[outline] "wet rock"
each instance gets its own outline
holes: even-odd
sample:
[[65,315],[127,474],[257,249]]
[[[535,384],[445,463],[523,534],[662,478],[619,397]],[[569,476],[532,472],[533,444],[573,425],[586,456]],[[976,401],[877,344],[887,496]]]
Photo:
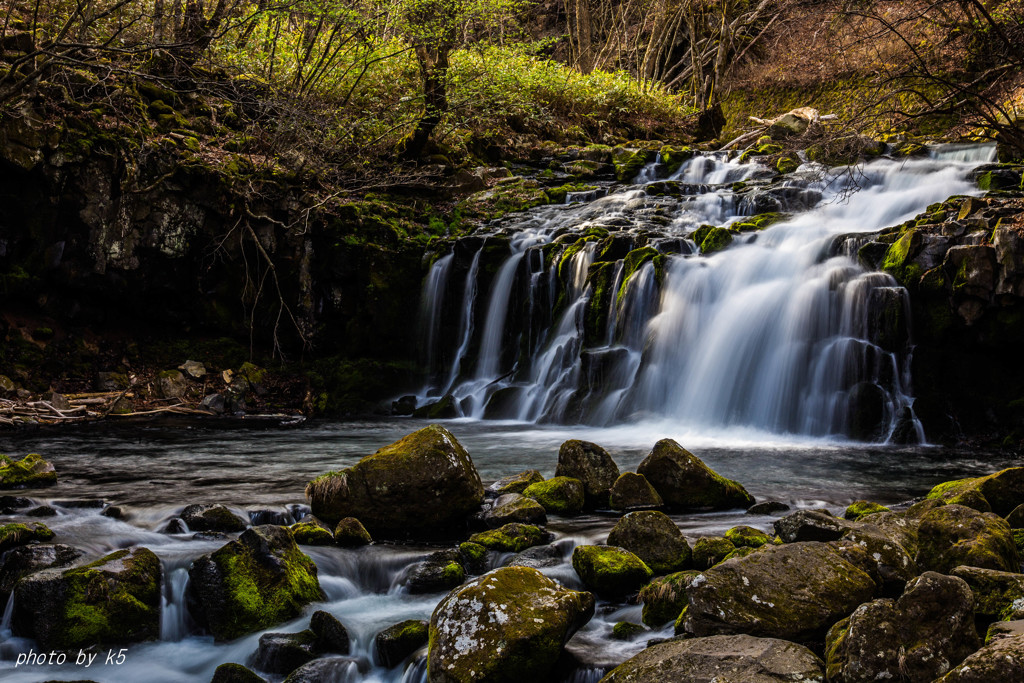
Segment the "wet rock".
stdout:
[[1012,621],[1002,621],[993,623],[989,628],[986,635],[985,640],[986,645],[995,640],[1020,636],[1024,636],[1024,620],[1014,620]]
[[880,599],[861,605],[850,617],[839,622],[830,630],[826,640],[828,680],[849,683],[883,680],[904,680],[910,683],[927,683],[944,674],[977,648],[979,643],[974,625],[971,591],[963,580],[931,572],[926,573],[907,584],[906,590],[898,600]]
[[219,504],[190,504],[179,515],[191,531],[205,531],[238,532],[244,530],[247,525],[247,521],[234,513],[224,506]]
[[186,596],[189,609],[194,619],[218,640],[226,640],[269,627],[298,615],[306,604],[323,599],[314,562],[300,551],[288,529],[269,525],[250,528],[218,550],[195,560],[189,570],[189,582]]
[[738,548],[744,547],[757,548],[772,542],[772,537],[763,531],[747,526],[742,525],[731,528],[725,532],[725,539],[729,541]]
[[686,632],[699,636],[740,633],[799,640],[819,638],[836,622],[850,613],[858,605],[872,598],[877,586],[871,577],[826,544],[810,542],[768,546],[748,556],[729,560],[707,570],[691,582],[688,590],[689,605],[681,623]]
[[688,570],[653,579],[650,583],[640,590],[639,599],[643,603],[642,620],[644,624],[653,628],[658,628],[667,623],[676,621],[682,611],[688,604],[686,589],[695,577],[702,574],[697,570]]
[[577,479],[563,476],[559,476],[548,480],[532,483],[523,491],[523,495],[537,501],[548,513],[566,516],[578,515],[583,509],[585,502],[585,491],[583,483]]
[[1020,529],[1024,528],[1024,505],[1019,505],[1010,512],[1005,518],[1011,529]]
[[806,647],[790,642],[768,638],[759,638],[748,635],[721,635],[708,637],[682,640],[671,640],[653,645],[616,668],[602,679],[603,683],[708,683],[712,681],[742,681],[746,683],[780,683],[792,681],[824,681],[824,666],[820,659]]
[[515,523],[511,523],[496,529],[477,533],[472,535],[469,540],[490,550],[505,552],[520,552],[532,546],[541,545],[550,542],[551,536],[537,526]]
[[545,480],[539,471],[534,469],[530,469],[510,476],[499,479],[487,487],[488,491],[499,494],[514,493],[523,493],[528,486]]
[[127,517],[122,507],[116,506],[109,506],[100,513],[102,516],[114,519],[126,519]]
[[204,397],[200,403],[201,407],[206,409],[215,414],[223,414],[228,411],[228,406],[226,397],[222,394],[218,393],[214,393]]
[[258,648],[253,659],[253,665],[257,670],[273,674],[286,675],[304,664],[315,659],[314,644],[316,637],[310,629],[296,633],[267,633],[260,636]]
[[1016,636],[996,639],[969,656],[960,664],[935,683],[985,683],[1019,681],[1024,680],[1024,636]]
[[316,636],[315,646],[318,653],[350,654],[350,638],[347,630],[338,619],[328,612],[319,610],[313,613],[310,622],[310,629]]
[[0,497],[0,508],[14,510],[30,507],[34,504],[32,500],[28,498],[16,496],[5,495]]
[[610,507],[615,510],[628,510],[658,507],[663,506],[663,499],[642,474],[627,472],[619,476],[612,488],[610,494]]
[[468,453],[446,429],[437,425],[431,425],[381,449],[341,472],[331,472],[315,479],[306,488],[314,515],[333,524],[345,517],[356,517],[374,535],[405,535],[409,533],[437,533],[460,521],[479,507],[484,495],[482,483]]
[[650,453],[637,469],[655,488],[666,504],[683,509],[711,509],[748,508],[756,502],[740,484],[717,474],[695,456],[670,439],[665,439],[658,442]]
[[554,669],[565,642],[594,615],[594,599],[590,593],[567,590],[536,570],[522,567],[508,567],[489,572],[449,594],[434,610],[429,624],[428,683],[451,683],[475,680],[498,680],[519,681],[542,680]]
[[57,476],[55,468],[38,454],[29,454],[20,460],[15,459],[5,455],[0,455],[0,489],[10,489],[33,488],[49,486],[56,484]]
[[401,664],[412,654],[427,644],[428,638],[428,622],[420,620],[407,620],[391,626],[378,633],[374,642],[377,660],[387,668],[393,668]]
[[411,594],[427,593],[447,591],[461,584],[466,577],[464,568],[461,563],[461,554],[456,550],[445,550],[433,553],[426,559],[412,566],[407,575],[405,582],[406,587]]
[[48,505],[40,505],[24,513],[27,517],[52,517],[57,515],[57,510]]
[[888,508],[879,504],[867,501],[856,501],[847,507],[843,516],[845,520],[858,521],[862,518],[867,515],[890,511]]
[[159,638],[162,576],[161,563],[153,552],[145,548],[135,548],[128,550],[119,550],[87,565],[70,569],[50,568],[28,575],[15,585],[14,631],[16,635],[34,638],[46,649],[67,649],[91,646],[96,644],[139,642]]
[[336,544],[342,547],[356,547],[370,544],[372,541],[372,537],[359,520],[353,517],[348,517],[339,521],[335,528],[334,537]]
[[615,640],[626,641],[635,640],[642,634],[649,631],[642,625],[626,621],[616,622],[612,630],[611,638]]
[[986,620],[1000,620],[1009,618],[1024,608],[1024,575],[1020,574],[968,566],[958,566],[949,573],[964,580],[970,588],[974,598],[974,613]]
[[676,524],[666,514],[656,511],[638,511],[627,514],[617,523],[608,536],[607,545],[624,548],[637,556],[656,574],[665,574],[682,570],[689,566],[692,558],[692,553],[689,545]]
[[172,535],[183,534],[188,533],[188,529],[182,520],[176,517],[168,521],[160,531],[162,533]]
[[210,531],[205,532],[198,532],[192,535],[192,540],[211,541],[226,541],[228,537],[224,532]]
[[483,518],[488,527],[495,528],[511,523],[542,525],[547,523],[546,513],[544,507],[534,500],[519,494],[504,494],[496,500],[493,507],[484,514]]
[[459,552],[462,565],[468,574],[479,574],[484,573],[487,569],[487,557],[488,549],[480,544],[467,541],[459,544]]
[[772,515],[781,512],[785,512],[791,509],[787,504],[775,501],[767,501],[753,505],[747,509],[747,514],[756,515]]
[[452,394],[447,394],[439,400],[416,408],[412,414],[413,417],[432,420],[437,420],[450,419],[459,417],[460,413],[458,405],[458,401]]
[[634,554],[620,547],[605,545],[581,545],[574,549],[572,557],[573,568],[585,586],[599,595],[614,597],[635,593],[651,579],[653,572],[641,559]]
[[956,566],[963,565],[1013,572],[1020,571],[1020,560],[1014,539],[1009,527],[1003,519],[991,513],[982,513],[962,505],[950,504],[933,509],[923,517],[918,528],[918,550],[915,560],[921,569],[947,573]]
[[911,554],[895,539],[877,526],[865,524],[855,529],[848,531],[841,540],[832,544],[845,557],[865,570],[882,588],[883,593],[888,596],[895,596],[903,592],[906,583],[918,575],[919,569]]
[[700,537],[694,545],[692,552],[692,562],[694,567],[698,569],[707,569],[722,561],[736,549],[732,542],[722,537]]
[[11,523],[0,525],[0,553],[18,546],[22,546],[34,542],[45,542],[54,538],[55,534],[46,525],[37,522],[30,525],[19,523]]
[[848,531],[855,528],[853,524],[847,521],[836,518],[826,511],[820,510],[802,510],[774,521],[774,530],[784,543],[812,541],[824,542],[838,540]]
[[[254,526],[270,524],[284,526],[290,525],[296,520],[291,514],[285,511],[277,509],[260,509],[248,511],[249,523]],[[310,520],[301,520],[305,522]]]
[[314,660],[298,668],[285,678],[284,683],[333,683],[337,681],[351,681],[358,672],[358,665],[353,659],[344,657],[326,657]]
[[391,407],[391,414],[396,415],[411,416],[415,411],[417,407],[417,397],[413,395],[406,395],[392,402]]
[[4,375],[0,375],[0,397],[7,397],[15,394],[17,387],[13,381],[8,377]]
[[334,537],[329,530],[313,522],[300,522],[289,527],[296,542],[301,545],[319,545],[321,546],[334,545],[335,541]]
[[561,445],[555,473],[556,477],[570,477],[578,480],[583,484],[586,507],[607,507],[610,491],[619,475],[618,467],[606,450],[594,443],[577,440],[568,440]]
[[[977,501],[977,494],[983,498],[988,507],[979,510],[985,512],[991,511],[1000,516],[1008,515],[1019,505],[1024,504],[1024,468],[1009,468],[988,476],[945,482],[934,487],[926,498],[973,507],[969,502]],[[967,496],[968,502],[964,500]]]
[[241,664],[233,663],[226,663],[218,666],[215,671],[210,683],[266,683],[266,680],[256,674]]
[[18,581],[22,578],[34,572],[50,568],[68,566],[83,555],[82,551],[67,545],[57,544],[36,544],[17,547],[10,550],[4,555],[0,567],[0,605],[4,604]]

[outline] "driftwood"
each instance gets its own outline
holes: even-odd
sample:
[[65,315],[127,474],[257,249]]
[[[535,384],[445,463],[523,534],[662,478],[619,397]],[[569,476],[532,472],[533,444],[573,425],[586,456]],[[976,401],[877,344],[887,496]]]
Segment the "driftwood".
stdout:
[[812,123],[835,120],[839,117],[835,114],[821,115],[815,109],[807,107],[801,107],[771,119],[763,119],[752,115],[748,118],[760,127],[742,134],[721,147],[718,151],[727,151],[756,140],[765,134],[770,127],[785,116],[792,115],[806,120]]
[[16,426],[26,424],[54,424],[71,422],[100,420],[110,417],[127,417],[167,413],[191,415],[209,415],[211,411],[188,405],[179,399],[167,399],[179,401],[172,405],[143,410],[120,413],[112,412],[119,401],[130,394],[132,387],[122,391],[70,394],[64,396],[70,407],[64,409],[55,407],[52,401],[40,400],[17,401],[8,399],[0,399],[0,426]]

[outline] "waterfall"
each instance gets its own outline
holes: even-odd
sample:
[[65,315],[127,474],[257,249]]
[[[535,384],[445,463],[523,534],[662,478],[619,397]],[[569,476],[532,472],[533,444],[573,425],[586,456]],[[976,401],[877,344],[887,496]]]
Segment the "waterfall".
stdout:
[[[925,440],[913,413],[909,304],[905,291],[886,273],[865,271],[855,255],[871,233],[899,224],[952,195],[979,193],[969,177],[971,169],[993,157],[992,146],[937,146],[928,158],[897,160],[883,158],[852,168],[826,169],[810,162],[782,179],[756,162],[742,163],[721,153],[694,156],[664,181],[656,179],[657,164],[646,166],[634,185],[590,202],[540,208],[495,225],[492,237],[509,241],[509,254],[494,268],[485,293],[478,286],[482,245],[472,254],[464,286],[448,286],[455,273],[451,254],[436,260],[423,286],[424,338],[434,355],[445,291],[461,292],[461,314],[447,379],[433,382],[418,399],[451,393],[465,417],[602,425],[653,418],[668,419],[694,429],[746,428],[778,434],[884,441],[898,428]],[[700,254],[689,234],[704,225],[730,228],[731,245],[713,254]],[[743,222],[763,213],[772,217],[767,227]]]

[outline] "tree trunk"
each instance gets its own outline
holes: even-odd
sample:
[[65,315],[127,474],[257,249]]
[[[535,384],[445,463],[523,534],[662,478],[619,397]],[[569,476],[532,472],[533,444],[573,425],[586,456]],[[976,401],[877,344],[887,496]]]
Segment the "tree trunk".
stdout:
[[402,156],[407,159],[415,160],[421,157],[428,144],[432,133],[440,123],[448,107],[446,86],[450,47],[442,45],[433,50],[422,46],[417,46],[416,51],[424,86],[424,112],[406,143]]

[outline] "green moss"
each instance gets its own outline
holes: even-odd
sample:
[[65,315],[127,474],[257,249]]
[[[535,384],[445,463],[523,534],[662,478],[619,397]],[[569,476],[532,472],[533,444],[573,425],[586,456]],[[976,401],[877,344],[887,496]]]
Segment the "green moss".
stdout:
[[881,268],[894,276],[903,285],[916,287],[922,278],[923,272],[920,266],[910,262],[919,247],[921,239],[917,230],[908,230],[894,243],[889,248],[882,263]]
[[617,264],[613,262],[599,262],[590,266],[587,278],[591,288],[591,296],[587,302],[584,314],[584,345],[588,347],[604,345],[611,298],[615,293],[613,285]]
[[700,575],[699,571],[687,570],[654,579],[640,590],[639,599],[643,604],[642,619],[643,623],[653,628],[658,628],[665,624],[676,620],[688,603],[686,589],[695,577]]
[[573,553],[572,564],[574,569],[586,586],[599,594],[613,596],[627,594],[638,590],[652,578],[653,572],[640,558],[625,549],[613,546],[589,546],[576,546]]
[[518,523],[509,523],[499,528],[474,534],[470,537],[469,541],[491,550],[506,552],[521,552],[527,548],[537,545],[541,545],[546,542],[545,533],[537,526]]
[[707,255],[724,249],[732,243],[733,239],[733,234],[729,229],[718,227],[713,227],[707,234],[700,244],[700,249],[702,254]]
[[583,507],[584,501],[584,486],[579,480],[568,477],[555,477],[548,480],[532,484],[523,491],[523,495],[536,501],[542,505],[548,513],[569,516],[579,514]]
[[635,639],[648,630],[641,625],[630,622],[623,621],[615,624],[612,630],[612,639],[626,641]]
[[441,573],[444,582],[448,585],[457,585],[462,583],[466,577],[465,570],[462,565],[457,562],[451,562],[446,564]]
[[334,537],[329,531],[314,523],[310,522],[300,522],[289,527],[297,543],[304,545],[334,545]]
[[[372,543],[372,538],[370,534],[359,520],[353,517],[347,517],[340,520],[335,528],[333,536],[335,541],[339,546],[346,547],[352,547],[366,545]],[[338,473],[329,473],[329,475],[335,475]]]
[[623,147],[615,147],[612,151],[612,162],[614,166],[617,179],[621,182],[629,182],[633,180],[648,161],[652,154],[646,150]]
[[707,569],[724,560],[729,554],[735,550],[733,543],[727,539],[720,537],[701,537],[694,544],[692,554],[694,566],[699,569]]
[[692,158],[696,154],[696,150],[689,147],[676,147],[665,145],[659,150],[660,159],[661,163],[665,165],[666,169],[669,173],[673,173],[678,170],[682,164]]
[[56,534],[42,523],[33,523],[31,527],[23,523],[9,523],[0,525],[0,553],[14,547],[27,544],[35,541],[44,542],[53,539]]
[[758,231],[762,230],[783,220],[789,219],[789,214],[778,212],[766,212],[745,218],[738,222],[731,225],[730,227],[741,232]]
[[778,159],[775,166],[777,171],[781,174],[788,174],[797,170],[800,165],[800,160],[794,156],[796,155],[786,155],[788,156],[783,156]]
[[758,548],[766,544],[771,543],[771,536],[760,530],[747,526],[737,526],[729,529],[725,533],[725,538],[737,547],[741,547]]
[[55,469],[38,454],[33,453],[27,455],[19,461],[5,455],[0,455],[0,489],[24,488],[46,486],[57,484],[57,475]]
[[626,291],[628,282],[642,266],[649,262],[654,263],[656,279],[661,282],[663,278],[664,270],[665,256],[649,245],[631,251],[625,256],[623,269],[622,282],[616,296],[616,302],[620,302]]
[[856,521],[867,515],[882,512],[889,512],[889,508],[876,503],[865,501],[856,501],[846,508],[844,515],[845,519]]

